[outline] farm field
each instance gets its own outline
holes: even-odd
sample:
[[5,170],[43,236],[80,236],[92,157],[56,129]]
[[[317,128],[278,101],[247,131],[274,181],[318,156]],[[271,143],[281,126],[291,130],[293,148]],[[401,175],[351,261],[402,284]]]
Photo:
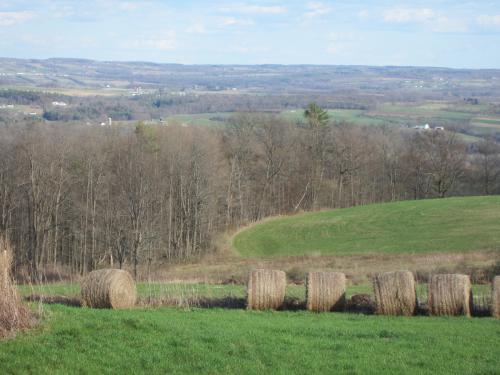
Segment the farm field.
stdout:
[[356,314],[292,312],[252,312],[243,310],[215,309],[194,309],[184,310],[173,308],[123,310],[119,311],[77,308],[51,304],[43,309],[47,317],[39,328],[0,344],[0,359],[3,374],[64,374],[73,373],[86,374],[137,373],[160,374],[226,374],[231,373],[254,374],[320,373],[385,374],[417,373],[422,374],[497,373],[500,363],[498,352],[500,325],[492,318],[450,318],[365,316]]
[[[367,114],[367,111],[360,110],[342,109],[335,109],[327,111],[331,120],[338,122],[347,122],[362,125],[381,125],[389,123],[394,122],[393,120],[381,118],[382,117],[371,116]],[[299,109],[281,112],[281,116],[291,121],[303,121],[303,110]]]
[[[411,127],[428,123],[432,126],[441,126],[470,125],[474,133],[480,136],[490,134],[499,129],[500,123],[498,118],[484,116],[488,108],[488,105],[471,105],[465,104],[461,105],[447,102],[430,102],[418,105],[412,105],[407,103],[381,104],[370,110],[350,109],[329,109],[328,113],[332,121],[351,123],[364,126],[378,126],[385,125],[399,127]],[[226,120],[232,116],[233,112],[216,112],[212,113],[183,114],[168,116],[167,121],[188,125],[213,126],[223,126]],[[293,109],[280,112],[279,115],[283,118],[293,122],[303,121],[303,109]],[[462,134],[464,141],[472,143],[481,139],[472,135]]]
[[268,219],[244,229],[235,235],[232,242],[235,251],[245,257],[316,254],[321,255],[350,255],[358,253],[384,253],[389,254],[439,252],[462,252],[482,250],[500,251],[500,233],[499,229],[500,215],[500,196],[436,199],[368,205],[345,209],[332,210]]
[[[442,126],[464,124],[471,124],[474,128],[486,124],[498,125],[498,119],[486,117],[481,114],[487,113],[488,107],[486,104],[474,105],[458,103],[444,102],[429,102],[416,105],[409,103],[384,103],[376,105],[373,109],[365,110],[341,109],[328,110],[328,114],[333,121],[342,122],[342,121],[354,123],[360,125],[374,125],[407,126],[421,125],[428,123],[432,126]],[[301,119],[303,111],[299,109],[282,112],[282,116],[293,121],[297,121]]]
[[212,113],[190,114],[184,114],[174,115],[167,117],[167,123],[176,123],[180,125],[188,125],[211,126],[224,126],[224,119],[228,119],[233,113],[229,112],[219,112],[217,113]]

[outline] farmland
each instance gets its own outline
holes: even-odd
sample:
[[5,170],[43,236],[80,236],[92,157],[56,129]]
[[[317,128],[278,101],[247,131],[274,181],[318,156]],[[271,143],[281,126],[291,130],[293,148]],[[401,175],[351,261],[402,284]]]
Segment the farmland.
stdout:
[[396,318],[331,313],[315,314],[304,312],[250,312],[242,310],[212,309],[198,309],[182,310],[170,308],[123,311],[93,310],[53,305],[44,309],[49,318],[36,330],[0,344],[0,360],[4,374],[35,373],[39,374],[96,373],[196,373],[201,374],[230,373],[258,374],[263,372],[276,374],[295,373],[327,373],[336,372],[358,374],[374,373],[395,374],[414,372],[424,374],[495,373],[500,365],[497,348],[500,328],[497,322],[489,318],[430,318],[426,317]]
[[[77,61],[57,60],[49,72],[40,61],[16,74],[23,61],[10,61],[1,81],[0,121],[10,127],[37,124],[33,145],[41,162],[38,176],[48,178],[39,185],[53,188],[38,202],[64,200],[56,212],[46,211],[48,227],[39,229],[41,269],[36,283],[18,286],[21,297],[37,316],[38,325],[0,343],[1,372],[9,374],[124,373],[385,373],[495,373],[498,369],[499,323],[486,315],[490,298],[490,279],[500,268],[500,196],[405,201],[331,210],[325,208],[391,200],[385,193],[390,181],[381,181],[380,198],[365,200],[376,190],[370,185],[386,166],[386,145],[391,145],[397,174],[414,166],[399,163],[406,158],[404,139],[451,137],[452,132],[417,132],[415,125],[443,126],[467,141],[467,162],[478,161],[477,146],[486,135],[499,135],[498,83],[484,79],[482,71],[463,78],[463,72],[403,69],[398,79],[393,68],[308,67],[303,75],[291,67],[210,67],[114,64],[119,73],[108,76],[107,67],[88,61],[84,76]],[[307,271],[339,271],[347,275],[346,298],[363,293],[373,306],[372,280],[375,273],[407,269],[415,274],[420,316],[405,318],[365,315],[352,312],[318,314],[305,311],[306,288],[303,280]],[[311,130],[303,108],[316,101],[328,113],[329,160],[321,167],[329,171],[351,160],[349,154],[335,154],[349,143],[351,155],[364,155],[350,172],[349,178],[362,178],[354,188],[346,178],[341,189],[354,189],[350,198],[335,191],[338,175],[330,175],[323,188],[325,206],[317,207],[311,195],[301,207],[296,201],[310,186],[306,171],[315,169],[315,160],[307,161],[315,144],[302,144]],[[80,307],[80,276],[91,269],[111,267],[121,260],[130,272],[136,259],[138,302],[131,310],[97,310]],[[476,308],[473,319],[425,317],[428,279],[434,273],[464,273],[470,275]],[[288,280],[283,311],[246,311],[246,283],[249,271],[258,268],[285,270]],[[2,179],[4,206],[18,213],[5,215],[15,243],[16,266],[25,266],[30,256],[24,239],[30,237],[24,218],[25,193],[17,189],[30,179],[21,170]],[[130,182],[144,172],[150,196],[139,198],[148,205],[142,243],[133,255],[130,224],[125,203],[134,193],[123,194],[115,223],[110,198],[115,199],[116,187],[131,188]],[[17,146],[4,141],[4,171],[18,171],[30,140],[18,138]],[[466,178],[449,195],[480,194],[483,187],[474,181],[481,166],[476,164],[473,170],[462,168]],[[276,186],[258,190],[274,164],[283,166],[280,177],[267,181]],[[409,176],[392,199],[408,199],[414,186]],[[285,208],[272,193],[288,190]],[[88,217],[88,207],[94,207],[91,228],[79,218]],[[44,170],[63,154],[67,164]],[[437,196],[430,185],[418,198]],[[86,148],[82,139],[95,139],[96,149]],[[118,155],[134,155],[122,167]],[[111,117],[114,129],[90,126],[108,123]],[[497,183],[492,180],[489,193],[498,191]],[[68,246],[67,241],[83,235],[83,239]],[[479,86],[483,90],[478,99],[472,98]],[[74,138],[61,135],[73,128]],[[294,214],[297,209],[314,212]],[[9,165],[13,155],[20,160]],[[209,78],[199,80],[200,71]],[[53,102],[68,103],[62,108]]]
[[354,374],[500,375],[500,49],[500,7],[497,1],[412,3],[254,0],[205,2],[141,1],[44,1],[3,1],[0,7],[0,375],[145,374]]
[[[500,334],[500,327],[495,319],[488,317],[392,317],[344,313],[315,313],[304,311],[305,285],[287,284],[286,302],[294,308],[283,311],[245,311],[245,283],[227,284],[138,282],[139,304],[131,310],[102,310],[34,302],[29,303],[40,319],[40,326],[0,343],[0,361],[5,374],[35,373],[39,374],[94,373],[171,373],[188,374],[241,373],[245,374],[324,373],[336,372],[358,374],[373,373],[388,374],[411,373],[433,374],[480,373],[495,373],[500,365],[497,348]],[[492,249],[499,240],[490,226],[498,222],[498,196],[404,202],[319,212],[280,219],[271,219],[241,232],[240,236],[262,225],[271,225],[280,220],[286,220],[271,232],[313,232],[323,222],[341,224],[346,236],[355,237],[354,230],[385,234],[389,226],[394,236],[384,239],[392,244],[374,241],[384,251],[407,257],[407,266],[423,254],[405,254],[403,244],[412,238],[415,249],[423,251],[425,245],[440,244],[434,251],[458,250],[452,245],[465,241],[456,237],[468,227],[468,237],[479,237],[473,233],[480,229],[495,234],[482,242],[466,242],[472,249]],[[80,283],[75,282],[18,286],[21,296],[63,296],[75,300],[80,295]],[[360,293],[373,294],[370,282],[358,283],[349,278],[346,292],[347,298]],[[489,300],[491,286],[487,284],[473,285],[474,301]],[[361,250],[337,235],[328,242],[342,241],[342,248],[350,251],[353,257]],[[419,229],[421,241],[416,243],[410,232],[400,232],[396,224]],[[333,259],[315,256],[328,269],[345,269]],[[427,287],[425,281],[417,284],[417,295],[420,302],[427,300]],[[190,271],[193,277],[212,262],[206,260]],[[257,263],[266,260],[260,253],[244,253],[242,259],[257,257]],[[242,242],[262,241],[262,237],[253,235]],[[287,249],[290,253],[275,251],[280,256],[294,255],[293,250]],[[237,257],[233,259],[235,268],[243,268]],[[369,262],[373,273],[378,263]],[[436,241],[444,232],[446,241]],[[449,228],[461,224],[455,232]]]
[[[21,103],[6,97],[5,104],[16,105],[15,111],[0,110],[0,122],[17,121],[81,122],[98,125],[112,116],[115,125],[127,126],[142,121],[153,123],[210,126],[223,126],[234,112],[248,112],[273,113],[292,122],[302,121],[303,108],[310,102],[316,102],[328,110],[332,121],[364,126],[387,126],[395,128],[410,128],[428,123],[431,127],[440,126],[459,132],[465,141],[474,143],[487,136],[499,135],[499,80],[495,78],[496,71],[474,71],[431,68],[305,66],[300,68],[291,66],[200,66],[161,64],[105,62],[71,59],[30,60],[0,59],[0,91],[35,93],[44,99],[28,103],[39,116],[33,119],[20,107]],[[67,108],[53,108],[50,104],[53,95],[64,96],[70,103]]]
[[491,196],[398,202],[310,213],[299,215],[269,219],[241,231],[234,237],[233,246],[238,253],[246,257],[259,256],[294,255],[314,254],[351,255],[357,253],[396,253],[449,252],[463,252],[477,250],[498,250],[500,246],[500,233],[497,228],[500,217],[500,196]]

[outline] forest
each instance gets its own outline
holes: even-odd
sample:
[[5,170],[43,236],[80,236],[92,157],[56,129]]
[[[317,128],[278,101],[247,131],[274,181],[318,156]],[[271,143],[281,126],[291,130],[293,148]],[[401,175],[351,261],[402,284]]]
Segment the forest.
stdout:
[[464,142],[457,132],[438,130],[420,130],[380,126],[368,127],[331,121],[326,112],[316,104],[310,104],[304,112],[304,122],[290,121],[276,115],[246,112],[234,113],[223,128],[173,125],[148,125],[139,121],[132,127],[94,127],[53,123],[19,124],[0,127],[0,232],[7,233],[14,247],[15,269],[18,277],[38,279],[55,272],[76,275],[106,266],[127,267],[142,279],[151,265],[187,261],[215,251],[218,235],[266,217],[327,208],[341,208],[380,202],[467,195],[500,194],[500,147],[491,138],[485,138],[474,144]]

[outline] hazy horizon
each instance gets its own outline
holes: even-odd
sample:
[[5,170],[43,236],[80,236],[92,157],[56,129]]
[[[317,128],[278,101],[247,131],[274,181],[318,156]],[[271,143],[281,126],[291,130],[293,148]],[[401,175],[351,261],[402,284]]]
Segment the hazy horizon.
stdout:
[[75,57],[54,56],[45,58],[24,57],[0,56],[0,59],[31,60],[47,61],[50,60],[74,60],[91,61],[101,63],[129,63],[133,64],[138,63],[146,64],[167,65],[198,66],[208,67],[209,66],[291,66],[289,67],[298,66],[336,67],[346,66],[357,67],[384,68],[419,68],[459,70],[500,70],[500,67],[491,67],[477,68],[461,67],[441,66],[419,65],[386,65],[364,64],[326,64],[304,63],[292,63],[288,64],[284,63],[246,63],[189,63],[162,61],[162,62],[143,60],[102,60],[75,56]]

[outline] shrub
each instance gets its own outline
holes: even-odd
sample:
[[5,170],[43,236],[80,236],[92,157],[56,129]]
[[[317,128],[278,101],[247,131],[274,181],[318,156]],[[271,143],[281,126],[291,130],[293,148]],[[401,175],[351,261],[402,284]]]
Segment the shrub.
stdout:
[[12,257],[12,253],[10,245],[6,237],[0,236],[0,337],[12,336],[17,330],[27,328],[33,325],[34,321],[31,313],[27,307],[22,304],[18,294],[17,289],[11,275]]

